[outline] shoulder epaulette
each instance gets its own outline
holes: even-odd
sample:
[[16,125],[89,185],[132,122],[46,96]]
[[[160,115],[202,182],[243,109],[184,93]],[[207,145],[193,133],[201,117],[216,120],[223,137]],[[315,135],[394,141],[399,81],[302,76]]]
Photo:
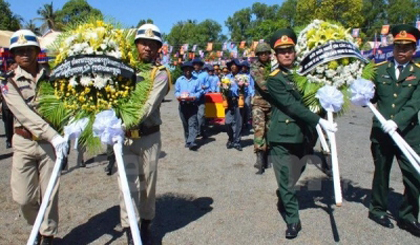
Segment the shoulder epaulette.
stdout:
[[388,61],[385,61],[375,64],[375,67],[377,67],[385,64],[389,62]]
[[157,68],[160,70],[165,70],[166,68],[166,66],[162,65]]
[[280,71],[281,70],[277,69],[276,70],[270,73],[269,76],[276,76]]

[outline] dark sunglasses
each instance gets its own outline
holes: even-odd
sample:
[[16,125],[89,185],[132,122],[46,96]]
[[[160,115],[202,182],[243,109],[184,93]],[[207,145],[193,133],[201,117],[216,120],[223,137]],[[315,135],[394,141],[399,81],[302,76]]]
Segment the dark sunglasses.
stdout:
[[34,47],[19,47],[21,48],[17,48],[13,50],[13,53],[17,55],[29,54],[30,53],[36,52],[36,48]]

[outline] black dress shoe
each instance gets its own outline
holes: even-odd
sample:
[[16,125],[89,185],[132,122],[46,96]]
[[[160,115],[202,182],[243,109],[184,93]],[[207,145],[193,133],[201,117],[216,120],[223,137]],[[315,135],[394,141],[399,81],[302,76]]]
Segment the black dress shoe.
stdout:
[[38,235],[36,237],[33,245],[39,245],[41,241],[41,235],[39,232]]
[[369,213],[368,218],[383,226],[387,228],[394,228],[394,226],[391,222],[389,218],[385,215],[378,216],[370,212]]
[[149,220],[141,219],[140,231],[141,235],[142,244],[145,245],[152,245],[151,225],[151,220]]
[[124,228],[123,230],[125,234],[126,232],[127,244],[128,245],[134,245],[134,242],[132,236],[131,230],[128,226],[128,228]]
[[41,236],[41,240],[39,244],[42,245],[52,245],[53,243],[53,236]]
[[398,225],[400,228],[405,230],[418,237],[420,237],[420,223],[416,221],[410,221],[400,220],[398,223]]
[[78,167],[82,167],[82,168],[86,167],[86,165],[84,161],[82,161],[77,164]]
[[227,149],[229,149],[233,148],[233,143],[230,141],[229,140],[226,144]]
[[191,150],[193,151],[197,150],[198,146],[196,143],[192,142],[193,143],[190,143],[188,147],[190,151]]
[[240,144],[236,144],[233,146],[236,150],[241,151],[242,151],[242,146]]
[[292,239],[296,238],[299,232],[302,229],[301,226],[300,220],[298,223],[288,224],[287,223],[287,228],[285,236],[288,239]]

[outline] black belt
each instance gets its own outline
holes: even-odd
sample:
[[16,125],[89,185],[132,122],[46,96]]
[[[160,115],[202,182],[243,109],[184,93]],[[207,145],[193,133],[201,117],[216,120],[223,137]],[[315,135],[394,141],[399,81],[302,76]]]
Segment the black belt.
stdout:
[[143,136],[151,135],[152,134],[160,131],[160,126],[158,125],[149,127],[141,126],[137,129],[126,130],[126,137],[134,139],[139,138]]

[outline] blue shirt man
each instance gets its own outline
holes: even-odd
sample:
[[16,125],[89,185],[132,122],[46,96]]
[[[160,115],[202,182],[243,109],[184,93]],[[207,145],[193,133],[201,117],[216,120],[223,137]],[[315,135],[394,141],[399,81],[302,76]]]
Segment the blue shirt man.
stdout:
[[184,73],[184,75],[178,78],[175,84],[175,95],[179,102],[180,100],[179,111],[180,119],[181,119],[184,131],[185,142],[185,146],[191,150],[197,150],[197,145],[195,140],[199,131],[197,118],[198,108],[198,102],[201,96],[202,92],[201,85],[198,79],[192,76],[193,66],[191,62],[185,62],[181,67]]
[[177,99],[179,99],[178,98],[182,100],[184,94],[188,94],[188,97],[194,97],[195,101],[197,101],[200,97],[202,93],[202,90],[200,84],[198,80],[192,76],[188,79],[185,75],[181,75],[176,81],[175,86],[175,95]]
[[[192,75],[197,79],[198,79],[201,85],[202,91],[202,95],[203,95],[207,92],[208,92],[210,86],[209,85],[209,76],[206,70],[207,69],[203,69],[204,63],[201,59],[197,58],[193,60],[192,63],[194,67],[194,72],[193,70]],[[202,96],[203,98],[205,97],[203,96]]]

